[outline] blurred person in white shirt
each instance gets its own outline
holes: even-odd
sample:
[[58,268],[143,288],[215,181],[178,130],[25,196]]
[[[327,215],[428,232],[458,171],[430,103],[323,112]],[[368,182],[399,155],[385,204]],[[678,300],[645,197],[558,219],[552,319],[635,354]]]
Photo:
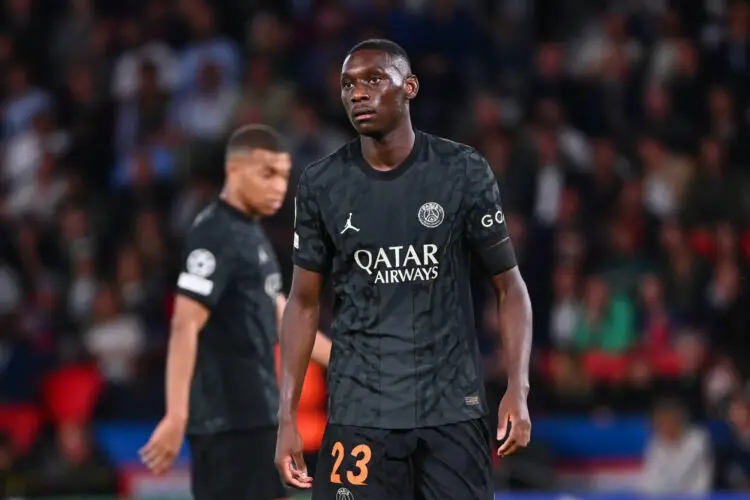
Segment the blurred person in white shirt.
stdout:
[[704,430],[689,423],[686,409],[679,401],[664,400],[656,405],[653,416],[653,434],[648,443],[644,459],[643,476],[640,484],[644,492],[651,494],[679,493],[684,494],[700,494],[709,492],[712,484],[714,463],[713,452],[708,433]]
[[133,380],[136,374],[137,362],[140,358],[146,341],[144,329],[137,316],[121,313],[119,298],[114,288],[110,285],[102,285],[98,290],[94,300],[93,309],[93,316],[91,326],[84,335],[84,343],[88,351],[96,360],[100,370],[107,381],[116,385],[126,385]]

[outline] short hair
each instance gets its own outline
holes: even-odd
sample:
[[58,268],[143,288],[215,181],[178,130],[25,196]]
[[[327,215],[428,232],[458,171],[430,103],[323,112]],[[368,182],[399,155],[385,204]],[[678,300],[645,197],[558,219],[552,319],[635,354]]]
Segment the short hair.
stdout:
[[346,53],[347,57],[359,51],[368,50],[378,51],[386,53],[395,58],[402,58],[410,68],[411,64],[408,54],[400,45],[393,41],[386,39],[367,39],[356,44]]
[[261,124],[252,124],[237,129],[231,136],[227,144],[226,153],[229,154],[242,150],[250,150],[261,149],[276,152],[287,152],[287,148],[283,136],[273,128],[269,126]]
[[678,415],[682,418],[687,419],[688,415],[688,411],[685,404],[678,398],[669,396],[665,396],[658,399],[655,403],[653,409],[654,413],[665,413]]

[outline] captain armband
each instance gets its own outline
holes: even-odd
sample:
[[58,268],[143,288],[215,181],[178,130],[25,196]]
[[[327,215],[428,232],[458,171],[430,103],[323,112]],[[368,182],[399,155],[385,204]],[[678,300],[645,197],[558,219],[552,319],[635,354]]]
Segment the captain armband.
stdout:
[[516,266],[517,262],[514,250],[510,237],[507,236],[499,241],[481,246],[477,252],[486,270],[493,276],[509,270]]

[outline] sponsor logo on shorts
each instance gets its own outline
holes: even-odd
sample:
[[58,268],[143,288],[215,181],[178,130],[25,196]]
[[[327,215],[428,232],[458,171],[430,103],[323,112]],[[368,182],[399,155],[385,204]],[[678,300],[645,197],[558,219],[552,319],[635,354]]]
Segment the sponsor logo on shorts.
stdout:
[[354,496],[350,490],[344,487],[340,487],[337,491],[335,500],[354,500]]

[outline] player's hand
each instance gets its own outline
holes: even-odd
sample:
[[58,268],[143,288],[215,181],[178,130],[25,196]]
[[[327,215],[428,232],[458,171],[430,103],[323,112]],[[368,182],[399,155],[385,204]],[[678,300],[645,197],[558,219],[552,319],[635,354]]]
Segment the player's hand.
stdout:
[[163,474],[169,469],[180,451],[183,442],[186,424],[185,420],[165,416],[160,422],[152,434],[148,442],[139,452],[141,460],[148,469],[155,474]]
[[498,422],[497,441],[503,441],[498,450],[498,455],[502,456],[506,456],[515,452],[520,448],[525,447],[530,443],[531,429],[531,423],[527,403],[526,393],[519,389],[508,387],[499,406],[498,413],[499,418]]
[[283,481],[290,486],[301,489],[309,489],[312,485],[312,479],[307,474],[307,470],[303,455],[303,443],[296,422],[292,422],[280,423],[278,433],[275,459],[275,463]]

